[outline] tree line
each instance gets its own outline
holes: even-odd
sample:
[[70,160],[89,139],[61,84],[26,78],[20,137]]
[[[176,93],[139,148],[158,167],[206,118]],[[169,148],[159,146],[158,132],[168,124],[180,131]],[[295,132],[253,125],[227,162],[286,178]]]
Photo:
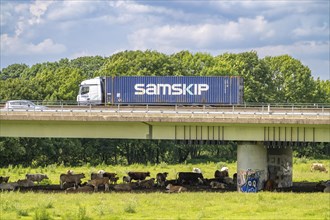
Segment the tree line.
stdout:
[[[148,50],[146,51],[123,51],[108,57],[95,56],[72,59],[62,59],[57,62],[50,62],[40,63],[30,66],[23,64],[14,64],[2,69],[0,73],[0,101],[18,99],[39,100],[44,102],[69,101],[75,100],[79,89],[78,85],[83,80],[98,76],[237,76],[242,76],[244,80],[244,102],[252,103],[330,103],[330,80],[313,79],[309,68],[296,59],[288,55],[260,58],[255,51],[234,54],[230,53],[213,56],[207,53],[192,53],[188,51],[183,51],[170,55]],[[68,165],[78,165],[84,163],[130,164],[135,163],[179,163],[190,160],[206,157],[213,159],[232,160],[236,159],[236,148],[234,143],[223,146],[203,145],[185,145],[167,141],[126,140],[92,139],[21,138],[0,138],[0,166],[6,166],[10,164],[17,164],[42,166],[51,163],[64,163]],[[296,149],[296,155],[301,156],[322,156],[329,152],[329,143],[316,148],[306,147]]]

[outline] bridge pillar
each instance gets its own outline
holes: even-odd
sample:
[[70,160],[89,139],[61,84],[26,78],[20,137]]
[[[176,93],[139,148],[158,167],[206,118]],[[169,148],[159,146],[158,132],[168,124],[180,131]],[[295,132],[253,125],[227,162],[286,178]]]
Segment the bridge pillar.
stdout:
[[278,188],[288,187],[292,187],[292,160],[293,158],[292,153],[292,149],[289,147],[284,148],[284,147],[280,148],[278,147],[276,148],[269,148],[267,149],[268,153],[268,178],[274,181],[275,183],[275,187]]
[[259,191],[263,189],[263,185],[266,180],[268,175],[267,170],[267,149],[261,143],[257,142],[258,143],[252,142],[244,142],[239,144],[238,143],[237,156],[237,188],[239,192],[255,192]]

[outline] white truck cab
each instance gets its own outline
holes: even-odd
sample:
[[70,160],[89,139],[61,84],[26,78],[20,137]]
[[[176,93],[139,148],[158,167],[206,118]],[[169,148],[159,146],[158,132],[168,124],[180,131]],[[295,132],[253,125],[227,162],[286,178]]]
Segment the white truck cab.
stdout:
[[78,95],[77,97],[77,101],[78,105],[100,105],[104,103],[103,92],[104,85],[103,78],[101,77],[96,77],[96,78],[85,80],[81,82]]

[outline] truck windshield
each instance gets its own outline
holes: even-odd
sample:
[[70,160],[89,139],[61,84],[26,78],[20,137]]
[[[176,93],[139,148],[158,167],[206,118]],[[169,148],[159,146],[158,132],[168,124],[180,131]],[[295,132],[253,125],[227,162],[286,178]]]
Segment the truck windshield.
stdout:
[[81,87],[81,93],[80,94],[82,95],[90,93],[89,92],[89,87]]

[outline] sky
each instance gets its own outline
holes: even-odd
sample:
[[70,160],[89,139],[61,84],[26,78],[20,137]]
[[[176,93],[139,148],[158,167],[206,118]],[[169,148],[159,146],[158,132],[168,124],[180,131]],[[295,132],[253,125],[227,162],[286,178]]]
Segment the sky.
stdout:
[[47,0],[25,1],[1,0],[1,22],[1,69],[16,63],[24,63],[30,66],[37,63],[58,61],[63,58],[73,59],[84,56],[110,56],[121,51],[130,50],[153,50],[167,54],[172,54],[183,50],[187,50],[193,53],[200,52],[208,53],[215,56],[225,53],[236,53],[254,51],[258,53],[259,59],[268,56],[277,56],[287,54],[300,61],[311,69],[312,77],[324,80],[330,80],[330,66],[329,23],[330,5],[329,0],[278,0],[274,1],[240,0],[227,1],[223,0],[183,0],[179,1],[171,0],[118,1],[94,0]]

